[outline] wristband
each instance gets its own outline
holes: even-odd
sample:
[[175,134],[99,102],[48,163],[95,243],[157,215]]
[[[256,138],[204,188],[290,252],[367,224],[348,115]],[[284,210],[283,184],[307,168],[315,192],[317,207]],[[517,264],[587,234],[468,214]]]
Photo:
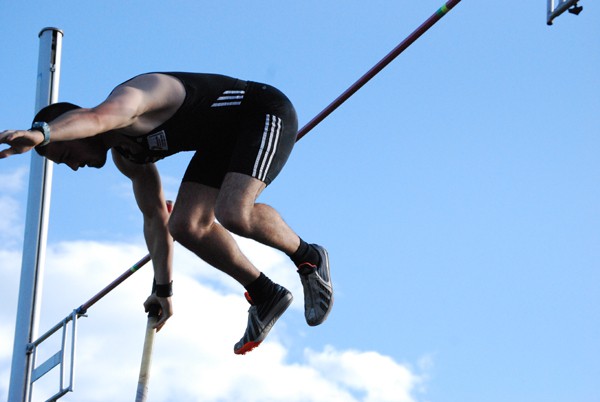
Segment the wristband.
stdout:
[[155,293],[157,297],[161,297],[163,298],[170,297],[174,294],[173,293],[172,287],[173,281],[172,281],[167,284],[162,285],[158,284],[155,285]]
[[42,143],[38,144],[39,147],[42,147],[46,145],[50,142],[50,128],[47,122],[34,122],[30,130],[35,130],[39,131],[44,135],[44,139]]

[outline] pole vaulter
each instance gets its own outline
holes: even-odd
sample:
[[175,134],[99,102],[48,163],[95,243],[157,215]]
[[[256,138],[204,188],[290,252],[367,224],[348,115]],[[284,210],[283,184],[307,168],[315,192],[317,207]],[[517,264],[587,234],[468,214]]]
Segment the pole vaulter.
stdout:
[[[296,140],[297,142],[342,104],[399,55],[411,45],[462,0],[449,0],[430,17],[397,46],[343,93],[304,126],[298,132]],[[150,261],[150,255],[147,255],[89,300],[79,307],[77,314],[85,314],[88,308],[102,298],[144,265]],[[169,204],[169,208],[172,208],[172,204]]]
[[[421,25],[388,54],[328,106],[298,131],[296,141],[298,141],[348,99],[399,55],[411,45],[444,16],[462,0],[449,0]],[[158,313],[152,310],[149,312],[141,366],[138,382],[138,387],[136,397],[136,402],[142,402],[146,401],[148,393],[148,385],[154,336],[155,332],[154,327]],[[131,273],[127,272],[120,277],[115,282],[124,280],[143,265],[150,259],[148,255],[134,266],[135,270]]]
[[[299,130],[296,139],[298,141],[329,115],[377,74],[428,30],[462,0],[449,0],[441,7],[429,18],[387,55],[357,81],[322,111]],[[155,330],[154,325],[157,320],[158,312],[155,310],[149,310],[148,319],[141,366],[138,382],[138,387],[136,395],[136,402],[145,402],[148,394],[148,385]]]

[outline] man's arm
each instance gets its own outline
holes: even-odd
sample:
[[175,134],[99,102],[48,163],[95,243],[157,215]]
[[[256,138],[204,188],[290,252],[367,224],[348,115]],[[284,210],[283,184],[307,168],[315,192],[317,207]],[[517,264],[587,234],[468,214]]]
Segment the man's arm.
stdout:
[[49,141],[67,141],[90,137],[110,131],[127,127],[133,124],[147,106],[146,93],[138,88],[130,87],[124,87],[114,91],[105,101],[93,108],[83,108],[72,110],[60,116],[53,121],[49,123],[51,137]]
[[[145,113],[152,107],[151,96],[146,89],[130,86],[118,87],[104,102],[93,108],[82,108],[69,111],[60,116],[48,124],[51,142],[72,140],[90,137],[113,130],[131,126],[141,114]],[[44,135],[38,130],[7,130],[0,133],[0,144],[5,143],[11,147],[0,151],[0,159],[16,154],[27,152],[44,141]]]
[[171,115],[180,105],[185,97],[185,90],[179,80],[160,74],[145,74],[136,77],[117,87],[113,90],[104,102],[92,109],[76,109],[62,115],[50,123],[51,141],[65,141],[93,136],[110,131],[127,128],[143,133],[147,133]]
[[[133,132],[146,133],[164,121],[174,113],[181,104],[185,96],[185,90],[180,82],[174,78],[159,74],[145,74],[132,79],[114,89],[105,101],[93,108],[80,108],[65,113],[48,123],[50,135],[50,142],[57,141],[67,141],[89,137],[119,129],[128,128]],[[0,144],[5,143],[11,147],[0,151],[0,159],[16,154],[27,152],[44,141],[44,136],[40,131],[17,130],[7,130],[0,133]]]
[[[170,283],[172,279],[173,241],[168,229],[168,223],[169,215],[163,193],[159,174],[154,164],[135,164],[126,160],[113,150],[112,154],[116,165],[122,173],[131,179],[135,198],[139,208],[143,215],[144,225],[144,235],[153,263],[155,280],[158,285],[165,285]],[[165,322],[172,314],[171,297],[158,297],[153,293],[145,303],[146,308],[150,304],[160,304],[162,312],[156,326],[158,330],[163,326]]]

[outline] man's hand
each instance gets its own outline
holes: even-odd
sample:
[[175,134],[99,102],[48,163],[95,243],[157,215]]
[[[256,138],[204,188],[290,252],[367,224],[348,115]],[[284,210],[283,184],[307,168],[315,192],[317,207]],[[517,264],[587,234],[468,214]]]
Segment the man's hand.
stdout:
[[0,133],[0,144],[8,144],[10,147],[0,151],[0,160],[15,154],[21,154],[29,151],[44,141],[44,134],[37,130],[7,130]]
[[158,321],[154,327],[158,332],[164,326],[166,322],[173,314],[172,301],[172,297],[158,297],[154,293],[148,297],[144,304],[145,311],[148,312],[151,305],[156,305],[160,306],[159,317]]

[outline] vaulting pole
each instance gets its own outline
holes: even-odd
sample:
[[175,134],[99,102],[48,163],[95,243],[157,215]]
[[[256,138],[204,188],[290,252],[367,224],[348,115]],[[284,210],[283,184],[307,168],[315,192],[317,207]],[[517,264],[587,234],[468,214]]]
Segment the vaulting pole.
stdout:
[[[31,156],[28,197],[21,273],[12,360],[8,402],[21,402],[29,400],[29,386],[31,371],[31,357],[27,346],[38,337],[39,313],[41,303],[43,276],[45,259],[52,175],[52,166],[50,162],[32,151]],[[35,114],[44,107],[57,101],[59,82],[63,32],[56,28],[43,28],[39,35],[40,40],[36,92]]]
[[[159,319],[160,309],[160,305],[150,305],[149,308],[142,357],[135,402],[146,402],[148,397],[148,391],[151,368],[153,350],[154,338],[156,331],[154,328]],[[171,212],[173,207],[173,201],[167,201],[167,207],[169,212]],[[153,282],[152,293],[156,292],[155,286],[156,282]]]
[[299,140],[336,109],[384,68],[393,60],[411,45],[462,0],[449,0],[441,7],[419,27],[414,31],[395,48],[342,94],[303,127],[299,131],[297,135],[296,141]]

